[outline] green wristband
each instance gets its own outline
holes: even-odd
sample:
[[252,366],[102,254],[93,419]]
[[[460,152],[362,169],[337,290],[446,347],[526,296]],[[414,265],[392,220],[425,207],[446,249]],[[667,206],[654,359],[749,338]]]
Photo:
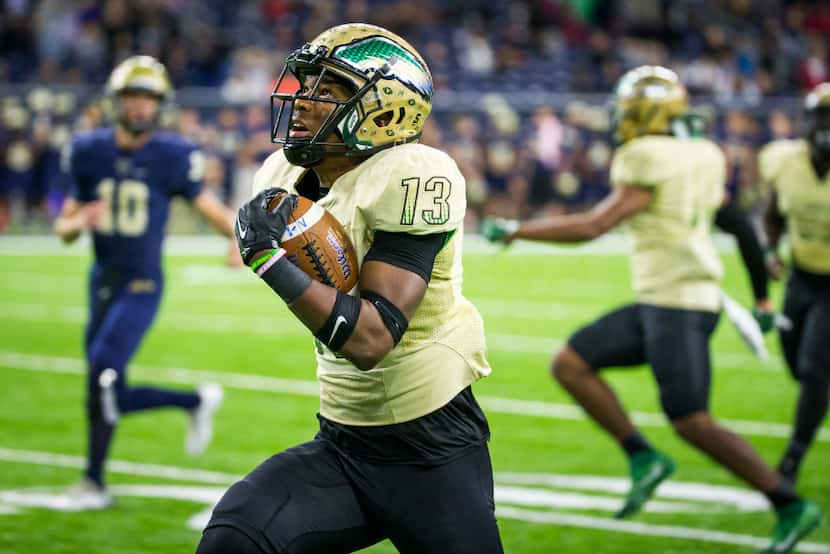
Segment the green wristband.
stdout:
[[250,265],[251,270],[255,272],[258,268],[270,259],[270,258],[274,256],[278,249],[273,249],[268,253],[259,258],[254,262]]

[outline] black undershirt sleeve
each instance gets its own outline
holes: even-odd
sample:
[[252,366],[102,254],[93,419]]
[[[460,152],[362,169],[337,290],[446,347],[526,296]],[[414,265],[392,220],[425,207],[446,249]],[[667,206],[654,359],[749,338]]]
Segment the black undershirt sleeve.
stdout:
[[374,237],[374,241],[363,261],[380,261],[415,273],[429,283],[435,258],[451,236],[452,232],[447,232],[424,235],[415,235],[404,233],[377,231]]

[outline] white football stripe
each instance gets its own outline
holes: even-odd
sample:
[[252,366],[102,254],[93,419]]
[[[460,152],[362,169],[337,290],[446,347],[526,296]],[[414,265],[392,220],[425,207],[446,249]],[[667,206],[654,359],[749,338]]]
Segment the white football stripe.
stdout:
[[[280,317],[259,316],[251,315],[206,313],[202,314],[175,311],[162,315],[157,322],[162,327],[169,327],[184,331],[235,333],[271,336],[308,336],[308,345],[312,344],[310,336],[300,322]],[[46,304],[22,303],[5,303],[0,314],[0,319],[28,321],[48,321],[52,323],[74,324],[85,324],[88,318],[88,309],[81,306],[58,306]],[[275,303],[277,309],[285,308]]]
[[[132,364],[132,369],[143,373],[142,377],[168,382],[195,384],[211,381],[231,388],[314,397],[319,396],[319,385],[317,381],[281,378],[260,375],[182,368],[169,368]],[[490,412],[550,419],[580,421],[587,420],[584,412],[577,405],[495,397],[483,395],[477,397],[482,406]],[[61,373],[81,374],[85,372],[83,359],[36,355],[14,352],[0,351],[0,367],[15,369]],[[718,419],[722,423],[738,433],[765,437],[790,438],[791,424],[732,419]],[[664,414],[632,411],[630,415],[637,424],[646,427],[666,428],[668,424]],[[820,442],[830,442],[830,429],[824,427],[819,430],[816,440]]]
[[[297,321],[281,317],[212,313],[187,313],[179,311],[167,311],[158,320],[159,327],[191,332],[195,331],[249,334],[268,336],[309,336],[307,330]],[[84,324],[88,316],[88,308],[76,305],[58,306],[52,304],[30,303],[5,303],[0,314],[0,319],[28,321],[43,321],[66,324]],[[564,339],[556,337],[530,336],[487,332],[488,350],[494,352],[550,355],[564,343]],[[715,369],[723,367],[737,371],[781,372],[784,366],[783,357],[772,355],[768,361],[761,362],[749,353],[718,351],[713,351]]]
[[[207,512],[208,517],[200,528],[190,527],[196,530],[202,530],[207,523],[213,507],[225,492],[226,487],[215,487],[172,485],[116,485],[109,488],[116,497],[134,497],[170,499],[207,504],[211,507],[191,517],[191,520]],[[17,507],[44,508],[64,512],[74,512],[81,511],[82,507],[71,501],[66,495],[66,487],[30,487],[21,489],[0,490],[0,501],[8,504],[13,510]]]
[[[625,533],[634,535],[716,542],[723,544],[763,547],[768,543],[767,538],[695,528],[667,525],[659,525],[552,511],[527,509],[499,504],[496,509],[497,517],[530,522]],[[179,467],[144,464],[112,459],[108,464],[108,470],[117,473],[135,474],[168,478],[172,475],[183,475],[182,480],[200,481],[189,477],[208,475],[210,479],[202,482],[228,484],[238,479],[235,475]],[[119,485],[113,488],[117,494],[213,502],[218,497],[219,489],[203,487],[164,486],[154,485]],[[0,459],[11,462],[28,463],[80,468],[84,467],[82,458],[47,452],[0,448]],[[534,491],[514,491],[505,493],[515,501],[525,505],[542,504],[539,500],[553,498],[549,496],[539,497],[529,493]],[[11,504],[36,505],[36,497],[29,498],[20,493],[27,492],[31,497],[31,491],[3,491],[4,500],[11,500]],[[830,554],[830,545],[818,543],[803,542],[795,549],[800,552]],[[189,527],[198,530],[205,525],[210,514],[210,508],[193,516],[189,521]],[[14,505],[0,504],[0,513],[8,514],[19,513]],[[218,482],[212,479],[218,476],[227,480]],[[690,487],[701,486],[696,483],[683,483]],[[603,479],[595,476],[582,476],[582,478]],[[509,474],[496,474],[497,479]],[[661,490],[670,483],[664,483]]]
[[[494,476],[501,497],[505,502],[530,506],[540,505],[617,509],[621,498],[610,496],[593,496],[565,492],[539,496],[538,493],[554,493],[543,487],[553,487],[598,493],[622,495],[630,484],[628,479],[622,478],[587,475],[543,474],[508,472],[496,472]],[[694,506],[686,503],[664,502],[665,507],[653,511],[699,511],[699,505],[703,503],[726,504],[742,511],[758,511],[768,509],[768,504],[763,496],[750,490],[700,483],[667,481],[659,487],[655,497],[698,503]],[[170,466],[113,460],[108,463],[108,469],[114,473],[171,479],[202,483],[229,484],[240,478],[233,474]],[[84,468],[84,459],[78,456],[46,452],[0,448],[0,461],[77,468]],[[172,492],[166,497],[213,502],[217,499],[214,487],[179,487],[164,485],[165,489]],[[153,496],[158,489],[158,485],[116,485],[113,490],[132,496]]]
[[305,232],[316,224],[322,218],[325,213],[324,209],[314,202],[304,215],[294,222],[287,225],[281,237],[281,244]]
[[[107,472],[156,477],[185,481],[204,483],[211,483],[227,485],[242,477],[234,474],[188,468],[184,468],[132,462],[117,460],[107,460]],[[84,457],[38,451],[19,450],[0,447],[0,461],[82,469],[86,467],[86,461]]]
[[[509,504],[535,508],[552,508],[576,510],[599,510],[611,512],[617,511],[623,502],[620,498],[568,492],[564,492],[506,486],[496,484],[494,491],[495,500],[498,505]],[[650,500],[643,510],[654,513],[699,513],[713,510],[712,506],[707,506],[685,502]]]
[[[656,498],[679,500],[728,505],[740,511],[758,511],[768,509],[770,505],[763,495],[752,490],[721,485],[672,481],[666,481],[660,485],[655,494]],[[501,484],[535,486],[598,492],[624,495],[630,487],[630,480],[626,478],[588,475],[553,474],[543,473],[495,472],[495,480]]]
[[[491,244],[479,234],[465,233],[464,240],[464,254],[472,254],[511,256],[541,255],[546,256],[556,255],[575,256],[581,255],[592,256],[598,255],[625,256],[631,252],[631,239],[624,233],[613,232],[586,243],[570,245],[557,245],[549,243],[526,241],[517,241],[507,249],[500,245]],[[0,236],[0,256],[85,256],[90,254],[90,241],[88,235],[84,235],[70,245],[64,245],[54,236]],[[222,256],[227,246],[227,239],[213,235],[196,236],[172,235],[165,238],[163,253],[186,257],[212,255]],[[736,253],[736,244],[732,236],[722,233],[714,233],[713,242],[719,253]]]
[[[497,506],[496,513],[497,517],[536,523],[545,523],[564,526],[620,532],[628,534],[713,542],[724,544],[749,546],[757,548],[765,547],[770,542],[767,538],[678,526],[660,525],[549,511],[530,510],[508,506]],[[830,545],[818,543],[802,542],[795,549],[800,552],[826,554],[830,553]]]
[[208,524],[212,515],[213,509],[213,505],[211,507],[197,513],[190,517],[187,522],[187,527],[192,530],[201,532]]

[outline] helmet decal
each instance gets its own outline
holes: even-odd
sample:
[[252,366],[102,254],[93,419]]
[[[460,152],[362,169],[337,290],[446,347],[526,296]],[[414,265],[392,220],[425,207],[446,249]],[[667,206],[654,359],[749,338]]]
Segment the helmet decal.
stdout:
[[424,98],[431,98],[433,91],[432,80],[421,62],[400,46],[384,37],[376,36],[363,39],[347,45],[337,47],[332,54],[332,58],[341,60],[365,74],[372,70],[381,70],[386,62],[393,67],[394,78],[399,80]]

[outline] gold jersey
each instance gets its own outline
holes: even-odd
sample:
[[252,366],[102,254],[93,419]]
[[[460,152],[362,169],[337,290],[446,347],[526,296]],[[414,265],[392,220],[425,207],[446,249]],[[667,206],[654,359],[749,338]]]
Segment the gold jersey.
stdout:
[[724,155],[718,146],[705,138],[682,138],[655,135],[636,138],[616,149],[611,168],[611,182],[613,187],[630,186],[647,187],[653,191],[652,202],[642,211],[628,219],[624,224],[633,240],[633,251],[631,259],[632,283],[639,302],[659,306],[717,312],[720,308],[720,293],[719,282],[722,275],[722,266],[711,240],[711,226],[715,211],[720,207],[724,198],[726,163]]
[[785,217],[795,265],[809,272],[826,275],[830,273],[830,172],[820,179],[811,163],[809,144],[804,140],[777,140],[765,146],[759,154],[759,166],[762,179],[776,191],[778,211]]
[[[377,231],[400,232],[418,235],[450,232],[452,236],[436,257],[426,293],[399,344],[373,370],[361,371],[348,360],[337,356],[317,341],[317,374],[320,384],[321,414],[330,420],[349,425],[383,425],[408,421],[437,410],[472,383],[489,374],[482,318],[476,309],[462,294],[462,224],[466,207],[465,182],[454,161],[441,151],[419,144],[405,144],[381,151],[338,178],[324,197],[316,202],[340,221],[353,243],[361,266]],[[290,164],[280,149],[267,159],[254,178],[253,194],[275,185],[293,192],[306,170]]]

